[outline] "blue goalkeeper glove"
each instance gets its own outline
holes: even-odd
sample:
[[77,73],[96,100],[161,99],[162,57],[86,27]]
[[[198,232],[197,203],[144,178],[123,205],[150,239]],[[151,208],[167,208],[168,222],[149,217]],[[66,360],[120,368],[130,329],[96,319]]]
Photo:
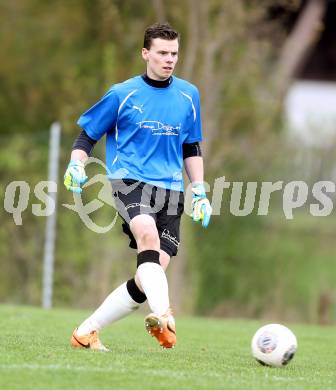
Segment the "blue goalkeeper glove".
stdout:
[[193,185],[192,190],[193,197],[192,198],[192,215],[193,221],[201,221],[204,228],[206,228],[209,224],[212,211],[209,200],[207,199],[204,186],[201,182],[197,184]]
[[78,160],[71,160],[65,173],[64,178],[64,184],[67,189],[68,190],[76,193],[80,193],[82,192],[82,188],[81,187],[88,179],[88,178],[85,173],[84,164],[82,161]]

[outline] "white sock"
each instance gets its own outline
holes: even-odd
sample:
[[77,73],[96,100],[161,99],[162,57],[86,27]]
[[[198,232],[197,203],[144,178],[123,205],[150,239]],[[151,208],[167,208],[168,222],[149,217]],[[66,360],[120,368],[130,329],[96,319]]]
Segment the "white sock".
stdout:
[[127,282],[125,282],[111,293],[104,301],[97,310],[78,327],[77,331],[77,335],[80,336],[88,334],[94,330],[99,331],[104,327],[109,324],[118,320],[130,314],[135,310],[139,308],[140,304],[134,301],[131,297],[128,291],[126,286]]
[[153,313],[154,313],[160,316],[166,313],[169,307],[168,282],[165,273],[163,269],[159,264],[151,262],[145,262],[138,267],[137,272],[142,288],[148,300],[148,303]]

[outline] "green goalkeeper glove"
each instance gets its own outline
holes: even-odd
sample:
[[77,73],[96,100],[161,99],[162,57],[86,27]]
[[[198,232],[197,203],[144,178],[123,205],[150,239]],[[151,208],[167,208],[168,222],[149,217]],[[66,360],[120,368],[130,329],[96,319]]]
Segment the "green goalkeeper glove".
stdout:
[[193,195],[192,200],[192,215],[193,221],[202,221],[202,226],[206,228],[209,224],[212,211],[209,200],[207,199],[204,186],[201,182],[197,184],[193,185],[192,190]]
[[71,160],[65,173],[64,178],[64,184],[67,189],[68,190],[76,193],[80,193],[82,192],[82,188],[80,187],[89,179],[86,175],[84,167],[84,163],[80,160]]

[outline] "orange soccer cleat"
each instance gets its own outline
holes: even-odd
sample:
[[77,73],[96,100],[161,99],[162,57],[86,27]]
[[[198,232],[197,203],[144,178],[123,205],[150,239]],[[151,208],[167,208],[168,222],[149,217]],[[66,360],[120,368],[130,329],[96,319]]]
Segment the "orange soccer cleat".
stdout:
[[145,319],[145,326],[148,333],[153,336],[158,340],[160,345],[164,348],[173,348],[176,343],[176,336],[175,321],[170,308],[164,316],[159,316],[153,313],[149,314]]
[[92,331],[92,332],[86,335],[80,336],[77,335],[77,329],[75,329],[72,335],[70,342],[71,346],[75,348],[84,348],[89,349],[106,352],[111,351],[103,345],[99,339],[98,335],[96,331]]

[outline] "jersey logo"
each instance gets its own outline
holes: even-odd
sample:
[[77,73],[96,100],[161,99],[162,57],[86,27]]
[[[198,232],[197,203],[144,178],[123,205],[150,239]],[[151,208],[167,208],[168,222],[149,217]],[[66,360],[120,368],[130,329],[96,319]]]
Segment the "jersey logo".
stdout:
[[141,106],[133,105],[133,107],[132,108],[136,110],[137,110],[142,114],[144,110],[143,109],[143,103]]
[[181,124],[180,124],[176,126],[168,125],[158,121],[153,121],[147,120],[149,121],[145,121],[137,122],[137,125],[138,123],[140,129],[147,129],[151,130],[153,136],[154,135],[164,135],[171,136],[169,135],[178,136],[179,134],[180,129],[181,131]]

